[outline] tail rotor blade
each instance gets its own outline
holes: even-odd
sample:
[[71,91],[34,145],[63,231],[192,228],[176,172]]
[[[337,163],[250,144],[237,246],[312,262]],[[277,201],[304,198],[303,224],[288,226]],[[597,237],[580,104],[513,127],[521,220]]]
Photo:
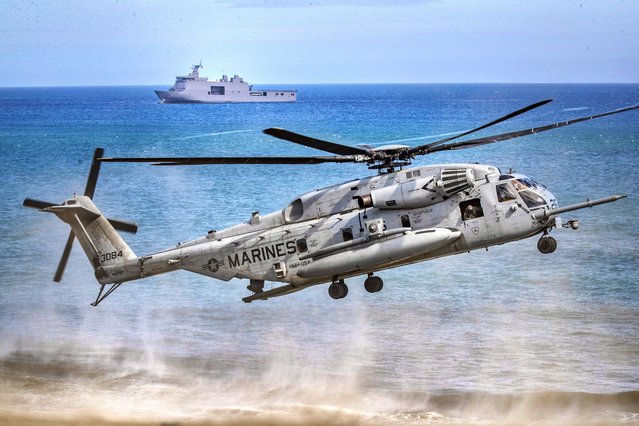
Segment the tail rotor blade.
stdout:
[[104,156],[104,148],[96,148],[94,153],[90,170],[87,182],[85,189],[84,195],[89,197],[89,198],[93,199],[98,177],[99,176],[100,164],[101,162],[97,160]]
[[[100,168],[100,163],[99,158],[103,157],[104,153],[104,148],[97,148],[95,149],[90,170],[85,189],[84,195],[92,199],[94,195]],[[54,282],[60,282],[64,273],[73,244],[75,238],[73,232],[70,232],[64,250],[54,277]]]
[[123,220],[119,219],[107,218],[110,224],[117,230],[124,232],[133,233],[137,233],[138,227],[137,223]]
[[53,279],[56,282],[60,282],[62,278],[73,244],[74,240],[74,236],[73,232],[70,232],[69,236],[66,243],[64,250]]
[[[94,153],[90,170],[85,189],[84,195],[90,198],[93,198],[95,191],[100,168],[101,160],[104,154],[104,149],[98,147]],[[75,236],[72,230],[68,237],[59,263],[53,279],[56,283],[61,281],[72,249]],[[116,219],[112,219],[106,218],[115,229],[126,232],[136,233],[138,227],[136,223],[128,221]],[[34,208],[39,210],[43,210],[49,207],[56,206],[59,204],[30,198],[25,198],[23,202],[24,207]]]
[[25,198],[23,202],[23,207],[33,208],[41,210],[45,208],[50,207],[56,205],[55,203],[39,200],[29,198]]

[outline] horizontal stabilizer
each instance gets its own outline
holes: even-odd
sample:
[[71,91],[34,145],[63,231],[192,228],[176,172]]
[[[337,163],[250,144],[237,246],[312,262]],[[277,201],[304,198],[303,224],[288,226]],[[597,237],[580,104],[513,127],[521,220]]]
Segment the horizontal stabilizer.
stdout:
[[100,213],[92,210],[82,205],[75,203],[75,200],[70,200],[61,205],[57,205],[46,208],[42,211],[54,213],[65,222],[69,224],[75,224],[79,218],[83,222],[85,221],[90,222],[100,217]]
[[[120,219],[111,218],[107,218],[108,222],[117,230],[125,232],[136,233],[138,229],[138,225],[134,222],[129,221]],[[40,210],[49,211],[44,209],[55,206],[58,206],[58,204],[40,200],[28,198],[26,198],[23,203],[23,206]]]

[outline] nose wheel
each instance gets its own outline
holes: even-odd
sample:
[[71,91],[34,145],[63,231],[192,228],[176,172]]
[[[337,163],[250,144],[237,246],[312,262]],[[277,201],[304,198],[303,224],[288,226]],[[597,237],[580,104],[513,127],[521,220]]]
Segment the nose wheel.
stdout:
[[328,288],[328,292],[331,298],[336,299],[341,299],[345,297],[348,293],[348,288],[343,279],[338,281],[334,281]]
[[545,235],[538,240],[537,247],[541,253],[546,254],[552,253],[556,250],[557,246],[557,241],[552,237]]

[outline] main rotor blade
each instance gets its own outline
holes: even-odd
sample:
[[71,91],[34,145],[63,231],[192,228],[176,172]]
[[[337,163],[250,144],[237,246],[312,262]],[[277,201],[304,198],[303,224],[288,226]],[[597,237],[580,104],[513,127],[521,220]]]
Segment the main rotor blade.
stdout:
[[566,126],[580,122],[586,121],[635,109],[639,109],[639,105],[627,107],[599,114],[574,119],[533,128],[506,133],[466,141],[445,145],[433,147],[420,154],[426,154],[440,151],[462,149],[497,142],[508,140]]
[[360,148],[343,145],[332,142],[316,139],[279,128],[269,128],[262,131],[267,134],[276,138],[292,142],[309,147],[315,148],[321,150],[339,155],[371,155],[370,151]]
[[547,99],[542,101],[535,103],[510,113],[491,122],[457,135],[419,146],[410,149],[408,153],[419,155],[419,151],[425,150],[429,151],[429,148],[434,147],[478,131],[494,125],[539,107],[552,101],[552,99]]
[[353,156],[314,156],[312,157],[156,157],[134,158],[99,158],[98,161],[103,162],[131,162],[154,163],[151,165],[162,166],[193,165],[197,165],[250,164],[316,164],[333,162],[337,163],[358,162]]

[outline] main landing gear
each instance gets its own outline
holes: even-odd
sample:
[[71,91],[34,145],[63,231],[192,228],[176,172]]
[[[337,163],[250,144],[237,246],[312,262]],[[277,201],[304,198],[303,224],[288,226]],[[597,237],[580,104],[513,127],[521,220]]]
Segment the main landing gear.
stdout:
[[[343,279],[338,280],[336,278],[329,287],[328,292],[331,298],[336,299],[340,299],[345,297],[348,293],[348,288]],[[383,287],[383,280],[379,277],[375,276],[371,273],[369,274],[364,283],[364,286],[367,292],[371,293],[375,293],[381,291]]]
[[343,279],[338,280],[340,281],[335,281],[329,286],[328,291],[331,298],[336,299],[340,299],[345,297],[348,293],[348,288]]
[[374,274],[369,274],[367,279],[365,280],[364,285],[365,288],[367,292],[371,293],[375,293],[381,291],[383,287],[383,281],[380,277],[374,276],[372,275]]

